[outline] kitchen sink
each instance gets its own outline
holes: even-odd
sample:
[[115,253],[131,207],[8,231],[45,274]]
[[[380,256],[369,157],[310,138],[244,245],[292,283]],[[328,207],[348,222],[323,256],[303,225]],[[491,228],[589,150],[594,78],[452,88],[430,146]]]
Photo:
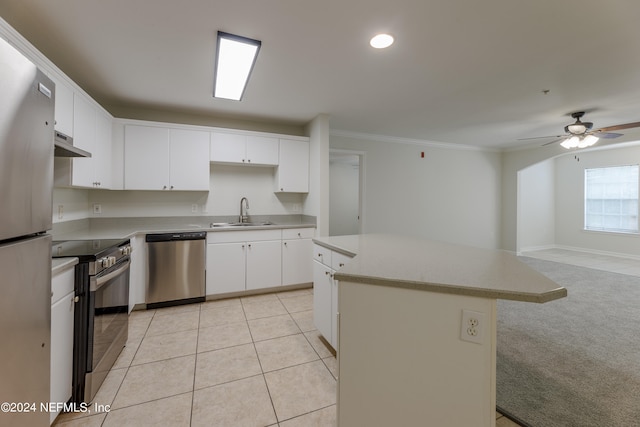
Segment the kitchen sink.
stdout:
[[275,225],[275,224],[269,221],[266,221],[262,222],[246,222],[242,223],[238,222],[232,223],[211,223],[210,226],[211,228],[218,227],[243,227],[262,226]]

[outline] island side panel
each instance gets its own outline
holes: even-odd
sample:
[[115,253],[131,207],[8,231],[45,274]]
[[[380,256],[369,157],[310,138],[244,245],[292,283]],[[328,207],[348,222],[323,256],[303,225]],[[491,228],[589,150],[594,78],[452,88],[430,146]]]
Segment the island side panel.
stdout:
[[[357,426],[424,425],[447,427],[495,427],[496,300],[348,282],[339,282],[339,334],[338,427]],[[486,321],[481,344],[462,341],[460,335],[463,309],[484,313]]]

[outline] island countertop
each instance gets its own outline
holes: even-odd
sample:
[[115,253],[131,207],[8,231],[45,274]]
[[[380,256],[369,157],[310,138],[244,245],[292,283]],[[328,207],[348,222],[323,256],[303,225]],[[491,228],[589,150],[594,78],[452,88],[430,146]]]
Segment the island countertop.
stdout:
[[335,273],[335,278],[340,281],[371,284],[486,298],[542,303],[562,298],[567,296],[567,290],[521,261],[514,255],[505,251],[479,248],[434,241],[408,236],[377,234],[327,237],[314,238],[314,243],[348,255],[356,255],[352,261]]

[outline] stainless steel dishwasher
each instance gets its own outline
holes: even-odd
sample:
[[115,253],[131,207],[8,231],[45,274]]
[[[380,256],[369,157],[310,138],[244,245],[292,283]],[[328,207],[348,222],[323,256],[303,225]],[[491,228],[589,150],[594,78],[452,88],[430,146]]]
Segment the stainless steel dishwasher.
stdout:
[[146,289],[146,300],[147,308],[153,308],[205,301],[205,268],[206,232],[187,232],[181,233],[147,234],[146,239],[148,250],[148,265]]

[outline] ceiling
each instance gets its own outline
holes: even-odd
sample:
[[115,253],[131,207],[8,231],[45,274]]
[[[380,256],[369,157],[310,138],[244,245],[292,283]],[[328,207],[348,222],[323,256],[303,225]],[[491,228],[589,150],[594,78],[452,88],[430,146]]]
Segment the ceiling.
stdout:
[[[636,0],[428,0],[325,0],[321,1],[289,0],[0,0],[0,15],[106,108],[112,112],[129,107],[302,126],[321,113],[329,115],[332,130],[492,148],[516,148],[529,144],[541,145],[546,140],[522,141],[518,139],[560,134],[565,125],[571,123],[570,112],[587,110],[584,120],[593,122],[595,128],[640,120],[640,3]],[[262,40],[262,47],[244,99],[239,102],[212,98],[215,43],[217,30]],[[371,36],[382,31],[395,35],[396,43],[386,50],[374,50],[367,45]]]

